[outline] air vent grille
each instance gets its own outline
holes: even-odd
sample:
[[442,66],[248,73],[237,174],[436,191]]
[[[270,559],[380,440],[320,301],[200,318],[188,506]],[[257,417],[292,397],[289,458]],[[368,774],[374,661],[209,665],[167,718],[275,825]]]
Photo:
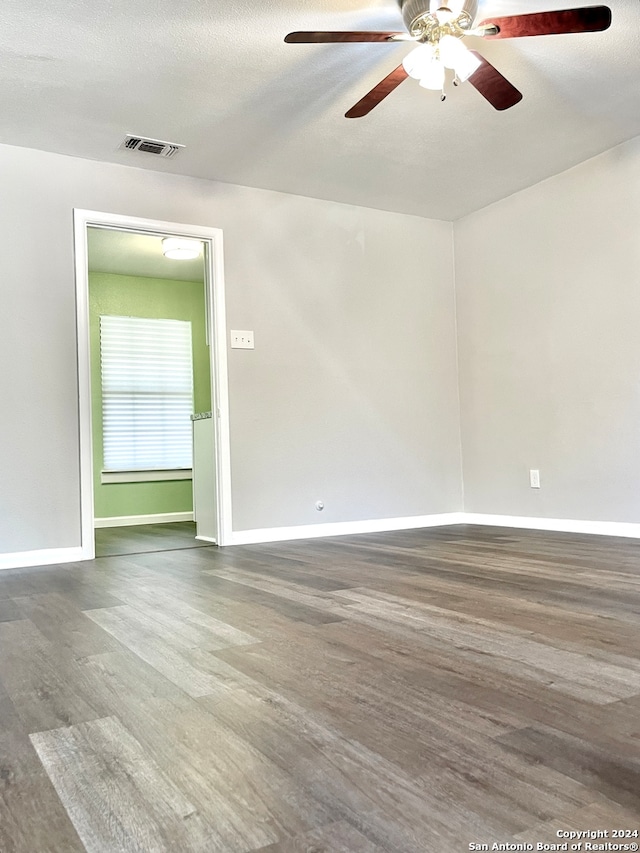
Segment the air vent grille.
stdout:
[[172,157],[186,146],[181,144],[169,142],[128,134],[119,148],[126,150],[137,151],[167,158]]

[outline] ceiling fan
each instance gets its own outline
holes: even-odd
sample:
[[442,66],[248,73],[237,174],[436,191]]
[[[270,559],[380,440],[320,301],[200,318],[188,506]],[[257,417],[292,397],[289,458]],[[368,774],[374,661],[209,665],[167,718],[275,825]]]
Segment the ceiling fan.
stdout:
[[611,9],[601,5],[554,11],[487,18],[474,25],[479,0],[398,0],[407,32],[342,31],[291,32],[285,38],[286,43],[389,42],[413,42],[419,44],[401,63],[346,113],[347,119],[365,116],[409,76],[418,79],[423,87],[441,92],[441,100],[445,99],[444,87],[447,69],[453,70],[453,85],[468,81],[496,110],[506,110],[522,100],[522,94],[490,63],[476,51],[467,49],[461,40],[469,35],[488,39],[499,39],[543,35],[594,32],[607,29],[611,22]]

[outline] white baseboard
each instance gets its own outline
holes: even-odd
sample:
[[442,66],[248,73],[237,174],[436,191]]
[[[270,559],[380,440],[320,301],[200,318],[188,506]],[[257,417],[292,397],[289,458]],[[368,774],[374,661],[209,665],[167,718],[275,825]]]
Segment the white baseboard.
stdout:
[[613,536],[631,538],[640,538],[640,523],[611,522],[515,516],[474,513],[461,513],[462,518],[459,523],[550,531],[585,534]]
[[217,544],[217,540],[215,538],[204,536],[200,536],[196,535],[195,538],[196,540],[206,542],[212,544]]
[[0,554],[0,570],[38,566],[47,566],[56,564],[77,562],[88,558],[83,549],[79,546],[77,547],[46,549]]
[[301,539],[412,529],[461,524],[469,524],[595,535],[601,535],[631,538],[640,538],[640,523],[612,522],[502,515],[462,512],[454,512],[431,515],[346,522],[234,531],[229,545],[253,544]]
[[155,524],[189,521],[193,521],[193,512],[177,512],[173,513],[168,513],[128,516],[101,518],[94,518],[94,528],[101,528]]
[[461,523],[462,513],[455,512],[429,515],[344,522],[323,523],[319,524],[234,531],[229,544],[233,545],[254,544],[281,541],[378,532],[390,532],[395,530],[423,528]]
[[[233,532],[230,545],[253,544],[311,538],[412,529],[461,524],[467,524],[622,537],[631,538],[640,538],[640,523],[573,520],[461,512],[453,512],[432,515],[348,522],[343,522],[238,531]],[[78,562],[92,557],[88,550],[78,547],[46,549],[0,554],[0,570]],[[121,517],[110,519],[95,519],[96,527],[130,525],[192,520],[192,513],[171,513],[156,515]],[[204,537],[195,537],[205,541],[214,541]]]

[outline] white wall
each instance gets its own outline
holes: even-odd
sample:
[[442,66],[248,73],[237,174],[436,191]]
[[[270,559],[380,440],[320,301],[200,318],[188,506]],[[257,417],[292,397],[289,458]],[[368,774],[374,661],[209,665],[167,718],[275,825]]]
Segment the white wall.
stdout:
[[[0,391],[3,409],[0,421],[0,553],[74,547],[80,545],[80,511],[72,211],[74,207],[223,228],[225,243],[228,327],[255,329],[256,350],[229,352],[234,530],[427,514],[461,510],[451,224],[10,147],[0,145],[0,276],[4,295],[0,320]],[[327,504],[322,515],[313,506],[319,497]]]
[[[454,224],[465,510],[473,512],[640,523],[640,139],[635,139],[542,183],[499,202]],[[540,468],[542,487],[538,492],[528,486],[528,468]]]

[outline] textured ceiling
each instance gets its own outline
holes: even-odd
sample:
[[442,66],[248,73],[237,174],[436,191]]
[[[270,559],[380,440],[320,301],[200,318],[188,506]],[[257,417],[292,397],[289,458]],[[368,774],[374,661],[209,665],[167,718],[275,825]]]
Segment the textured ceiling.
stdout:
[[114,230],[89,227],[88,232],[88,266],[90,271],[112,273],[121,275],[138,276],[185,281],[204,281],[203,256],[193,260],[178,260],[165,258],[162,252],[162,237]]
[[[468,38],[467,46],[480,49],[524,94],[523,101],[507,112],[496,112],[468,83],[452,91],[444,103],[409,79],[365,119],[346,120],[343,113],[399,63],[411,48],[404,44],[285,45],[283,35],[295,29],[403,29],[396,0],[234,0],[152,0],[3,0],[0,16],[0,142],[449,220],[456,218],[576,164],[640,133],[640,3],[636,0],[610,0],[614,23],[603,33],[543,37],[489,42]],[[187,148],[172,160],[117,149],[127,131],[185,144]],[[479,17],[539,11],[581,4],[562,0],[481,0]]]

